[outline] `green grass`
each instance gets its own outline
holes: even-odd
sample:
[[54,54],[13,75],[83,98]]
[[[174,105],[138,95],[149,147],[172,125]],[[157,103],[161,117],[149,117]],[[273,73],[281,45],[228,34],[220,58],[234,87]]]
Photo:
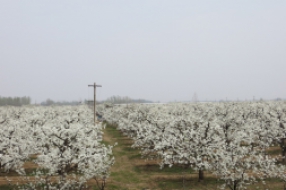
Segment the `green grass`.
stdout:
[[0,188],[2,190],[12,190],[13,188],[11,186],[7,185],[1,185]]
[[210,190],[218,189],[218,186],[222,184],[222,182],[213,177],[209,177],[207,178],[203,181],[198,182],[197,178],[189,177],[190,176],[186,174],[183,176],[182,174],[179,178],[171,179],[158,179],[158,181],[157,182],[160,189],[212,189]]
[[112,176],[114,180],[119,181],[125,183],[123,182],[132,183],[136,183],[140,182],[140,179],[136,176],[138,175],[134,175],[134,173],[130,171],[121,171],[119,172],[112,172],[111,175]]
[[184,173],[191,173],[193,172],[192,168],[183,168],[183,167],[178,165],[174,165],[171,167],[166,166],[163,168],[161,170],[159,164],[147,164],[145,165],[140,165],[134,166],[134,170],[138,173],[145,173],[143,172],[149,173],[153,173],[170,174],[179,174],[183,172]]

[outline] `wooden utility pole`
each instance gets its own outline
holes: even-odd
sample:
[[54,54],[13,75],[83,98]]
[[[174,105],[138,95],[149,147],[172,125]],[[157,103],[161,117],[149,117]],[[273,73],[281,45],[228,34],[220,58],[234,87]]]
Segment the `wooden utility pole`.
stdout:
[[88,85],[88,87],[94,87],[94,124],[96,124],[96,87],[103,87],[100,85],[96,85],[96,83],[92,84],[94,85]]

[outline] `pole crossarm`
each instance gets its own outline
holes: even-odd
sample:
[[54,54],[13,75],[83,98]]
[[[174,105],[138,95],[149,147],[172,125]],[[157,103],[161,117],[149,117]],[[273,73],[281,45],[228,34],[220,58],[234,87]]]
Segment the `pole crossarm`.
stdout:
[[96,124],[96,87],[103,87],[100,85],[96,85],[96,83],[92,84],[94,85],[88,85],[88,87],[93,87],[94,89],[94,102],[93,100],[94,104],[94,124]]
[[94,87],[94,86],[98,87],[102,87],[102,85],[88,85],[88,87]]

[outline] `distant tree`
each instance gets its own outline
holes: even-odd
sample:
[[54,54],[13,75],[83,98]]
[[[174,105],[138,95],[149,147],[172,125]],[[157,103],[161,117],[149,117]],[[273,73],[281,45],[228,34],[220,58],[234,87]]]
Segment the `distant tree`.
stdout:
[[50,99],[47,99],[46,101],[46,105],[50,105],[54,104],[54,101]]

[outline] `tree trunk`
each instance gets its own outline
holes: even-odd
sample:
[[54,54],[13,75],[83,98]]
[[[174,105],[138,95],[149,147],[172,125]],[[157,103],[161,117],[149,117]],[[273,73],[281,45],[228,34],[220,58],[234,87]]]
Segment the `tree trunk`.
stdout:
[[236,184],[234,182],[233,189],[234,190],[236,190]]
[[200,169],[199,172],[199,179],[198,180],[199,182],[204,180],[204,171]]
[[282,162],[284,163],[286,159],[285,157],[286,155],[286,138],[282,138],[284,139],[281,139],[280,144],[281,149],[282,147]]
[[282,152],[282,161],[284,164],[286,160],[285,156],[286,158],[286,147],[283,147]]

